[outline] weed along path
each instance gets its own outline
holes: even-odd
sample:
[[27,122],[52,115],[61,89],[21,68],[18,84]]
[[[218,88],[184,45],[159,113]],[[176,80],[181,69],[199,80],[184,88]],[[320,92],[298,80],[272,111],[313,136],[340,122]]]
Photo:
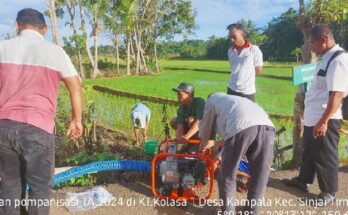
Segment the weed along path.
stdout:
[[[66,215],[70,214],[85,215],[108,215],[112,214],[125,215],[157,214],[180,215],[193,214],[206,215],[215,214],[219,204],[216,179],[214,185],[214,191],[211,200],[189,203],[183,203],[172,201],[161,201],[154,199],[151,193],[150,176],[148,173],[123,172],[117,172],[114,176],[112,182],[101,185],[105,188],[116,198],[105,206],[86,211],[70,213],[64,206],[64,200],[67,192],[82,192],[90,189],[89,187],[77,188],[64,188],[54,191],[55,204],[52,205],[50,214],[55,215]],[[297,214],[312,215],[316,214],[329,215],[348,215],[348,165],[341,165],[339,172],[339,189],[336,202],[325,207],[316,207],[312,206],[313,201],[311,199],[315,194],[319,193],[317,182],[310,186],[310,193],[304,193],[293,188],[289,188],[282,183],[282,178],[290,178],[297,175],[298,171],[293,171],[272,172],[268,184],[265,197],[262,201],[251,203],[263,205],[261,214],[274,214],[278,215],[285,214]],[[238,194],[235,202],[242,204],[247,204],[242,200],[246,198],[246,194]],[[240,210],[239,206],[236,211]]]

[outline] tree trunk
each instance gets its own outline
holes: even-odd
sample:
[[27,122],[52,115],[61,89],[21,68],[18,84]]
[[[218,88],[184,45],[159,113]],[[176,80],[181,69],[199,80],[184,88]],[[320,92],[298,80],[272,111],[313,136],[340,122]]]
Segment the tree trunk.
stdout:
[[80,51],[78,51],[77,55],[79,67],[80,74],[82,79],[84,80],[86,78],[85,75],[84,69],[83,67],[83,63],[82,56]]
[[98,35],[95,35],[93,36],[94,40],[94,63],[93,74],[92,78],[96,78],[97,76],[101,74],[101,73],[98,67]]
[[131,47],[131,37],[132,36],[128,35],[127,40],[127,75],[129,76],[131,75],[130,68],[130,59],[131,61],[130,57],[131,53],[130,54],[131,50],[130,51]]
[[155,40],[154,45],[154,53],[155,57],[156,71],[158,74],[160,72],[159,63],[157,53],[157,45]]
[[[298,88],[295,99],[294,110],[294,117],[293,140],[293,149],[292,168],[296,168],[300,166],[302,162],[303,146],[303,120],[304,106],[305,92],[305,88],[304,84],[300,84]],[[304,41],[304,45],[301,47],[302,51],[302,59],[304,64],[312,63],[316,59],[315,55],[311,50],[310,42],[309,39],[309,35],[310,27],[306,21],[305,16],[305,9],[304,0],[299,0],[299,26],[303,34]]]
[[[71,26],[73,30],[74,35],[77,35],[77,29],[75,23],[75,5],[72,5],[71,1],[70,0],[66,0],[65,3],[67,9],[70,16],[71,24]],[[77,54],[78,63],[79,67],[80,75],[82,79],[85,79],[85,75],[83,65],[81,53],[80,49],[78,49]]]
[[131,37],[130,38],[130,44],[131,56],[134,60],[135,58],[135,54],[133,45],[133,41]]
[[137,48],[136,63],[136,70],[135,74],[138,75],[139,75],[139,71],[141,66],[140,49],[140,39],[137,39],[140,38],[140,33],[139,36],[138,38],[137,31],[135,29],[134,31],[134,35],[135,39],[134,37],[136,48]]
[[[141,46],[141,57],[143,65],[142,66],[142,70],[144,73],[148,73],[148,70],[146,61],[144,53],[144,50]],[[142,44],[141,42],[140,45]]]
[[57,25],[57,18],[56,13],[55,0],[46,0],[47,5],[49,10],[50,19],[51,23],[52,34],[53,38],[53,43],[59,46],[61,46],[60,41],[60,37]]
[[83,7],[81,1],[81,0],[78,1],[79,3],[80,16],[81,22],[81,28],[82,32],[85,37],[85,46],[89,61],[92,67],[94,68],[94,61],[89,47],[88,40],[88,36],[85,23],[85,17]]
[[117,73],[118,77],[120,75],[120,71],[119,66],[120,62],[119,53],[119,40],[118,35],[115,35],[115,39],[116,55],[116,59]]
[[93,26],[93,30],[94,48],[94,61],[93,76],[91,77],[95,78],[99,75],[101,74],[98,67],[98,35],[99,31],[98,14],[98,9],[97,4],[94,4],[94,11]]

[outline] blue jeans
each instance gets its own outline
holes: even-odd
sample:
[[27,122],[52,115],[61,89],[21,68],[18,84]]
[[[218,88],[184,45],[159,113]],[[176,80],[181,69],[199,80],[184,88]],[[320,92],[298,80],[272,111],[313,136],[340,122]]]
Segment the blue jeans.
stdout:
[[[53,181],[55,162],[55,152],[54,135],[32,125],[15,121],[2,119],[0,122],[0,166],[1,190],[0,199],[6,202],[5,206],[0,207],[0,215],[22,215],[26,214],[35,215],[45,215],[49,214],[49,207],[42,206],[38,207],[37,203],[50,200],[52,195]],[[26,183],[30,187],[28,195],[29,203],[34,203],[28,205],[28,212],[23,205],[18,205],[19,201],[26,198],[25,189]]]

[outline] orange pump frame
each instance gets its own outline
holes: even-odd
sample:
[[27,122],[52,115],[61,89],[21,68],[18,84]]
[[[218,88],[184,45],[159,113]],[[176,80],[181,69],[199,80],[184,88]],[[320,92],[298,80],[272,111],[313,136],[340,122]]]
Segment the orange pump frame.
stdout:
[[[200,154],[169,154],[168,151],[169,143],[175,143],[179,144],[180,142],[176,139],[165,139],[159,144],[158,149],[157,155],[155,155],[152,161],[151,179],[152,181],[152,192],[155,198],[164,199],[185,200],[192,201],[196,201],[200,199],[209,199],[213,191],[214,177],[214,170],[215,172],[213,160],[211,158],[211,150],[207,150],[206,152],[200,151]],[[156,171],[156,163],[165,160],[168,156],[179,158],[198,158],[205,162],[207,166],[206,174],[209,179],[209,190],[208,194],[204,197],[200,197],[195,194],[195,190],[203,186],[204,185],[195,185],[193,189],[184,189],[184,192],[182,196],[178,196],[178,192],[177,189],[173,189],[170,196],[161,196],[156,190],[156,174],[158,174]],[[200,140],[187,140],[185,144],[190,144],[195,145],[200,144]]]

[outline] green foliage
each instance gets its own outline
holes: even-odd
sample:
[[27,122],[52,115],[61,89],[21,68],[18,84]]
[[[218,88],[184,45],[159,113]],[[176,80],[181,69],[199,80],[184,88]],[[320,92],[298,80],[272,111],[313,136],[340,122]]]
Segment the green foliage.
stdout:
[[337,0],[311,0],[313,1],[308,1],[306,5],[306,14],[307,20],[308,22],[313,24],[326,23],[328,24],[336,22],[340,22],[347,19],[348,11],[348,3],[347,1]]
[[292,55],[296,57],[296,62],[299,62],[299,58],[301,54],[301,49],[297,47],[298,48],[296,48],[291,52],[291,56]]
[[67,159],[67,163],[71,165],[78,166],[85,164],[86,164],[97,161],[120,160],[118,159],[122,158],[118,155],[116,154],[114,154],[106,149],[105,150],[105,151],[100,152],[96,152],[92,154],[87,153],[89,152],[84,151],[80,152],[72,157]]
[[[106,149],[105,150],[105,151],[100,152],[96,152],[92,154],[87,153],[89,152],[83,151],[78,153],[72,157],[67,159],[66,162],[71,165],[78,166],[85,164],[86,164],[97,161],[120,160],[118,159],[122,158],[118,155],[114,154]],[[82,176],[71,179],[70,179],[69,183],[70,185],[79,186],[91,186],[95,185],[97,181],[97,177],[93,174],[89,174]]]
[[92,186],[96,184],[97,180],[97,179],[94,175],[90,174],[87,175],[70,179],[69,181],[69,185],[74,186],[84,187],[85,186]]
[[210,59],[226,59],[227,61],[227,51],[231,45],[231,43],[228,37],[218,38],[214,36],[212,36],[208,39],[207,44],[207,58]]
[[206,44],[201,40],[196,40],[192,41],[184,41],[180,49],[180,56],[183,58],[200,58],[205,57],[206,53]]
[[[94,84],[108,87],[130,92],[167,98],[176,99],[176,94],[170,89],[176,86],[181,82],[188,82],[194,84],[196,89],[196,95],[205,99],[211,92],[226,92],[226,87],[230,75],[228,62],[222,61],[182,61],[178,60],[171,63],[173,67],[185,69],[185,71],[181,71],[173,68],[173,70],[169,69],[159,75],[153,76],[122,77],[114,79],[107,79],[89,80],[85,82],[88,84]],[[272,79],[265,77],[257,77],[256,82],[257,90],[256,99],[268,112],[291,115],[293,111],[293,97],[296,91],[296,87],[292,85],[292,81]],[[264,68],[264,74],[274,74],[276,75],[285,74],[284,76],[291,76],[291,69],[287,68],[283,69],[279,68],[274,69]],[[228,72],[225,74],[215,73],[200,71],[195,71],[195,69],[210,70],[221,70]],[[272,99],[269,99],[269,95],[272,95]]]
[[77,34],[73,34],[73,35],[67,38],[68,37],[63,37],[64,49],[70,56],[77,56],[78,52],[83,52],[84,48],[85,41],[85,37],[84,37],[81,35]]
[[160,15],[154,24],[155,29],[154,30],[154,39],[164,39],[168,40],[174,38],[175,35],[179,34],[183,34],[184,38],[193,32],[194,29],[196,29],[195,20],[196,12],[192,9],[192,5],[191,1],[185,0],[159,0],[157,6],[159,15]]
[[293,62],[297,58],[290,53],[297,47],[301,47],[303,43],[303,37],[301,32],[297,25],[298,16],[296,11],[290,7],[290,9],[276,18],[273,18],[271,22],[269,22],[267,27],[264,33],[268,38],[260,47],[263,53],[265,59],[271,60],[275,60],[279,61],[280,60],[287,61],[292,60]]
[[258,45],[262,43],[266,40],[267,40],[267,36],[262,33],[260,28],[257,28],[255,24],[250,20],[240,19],[242,20],[237,21],[237,23],[242,24],[244,27],[245,34],[245,38],[249,40],[252,44],[254,44]]

